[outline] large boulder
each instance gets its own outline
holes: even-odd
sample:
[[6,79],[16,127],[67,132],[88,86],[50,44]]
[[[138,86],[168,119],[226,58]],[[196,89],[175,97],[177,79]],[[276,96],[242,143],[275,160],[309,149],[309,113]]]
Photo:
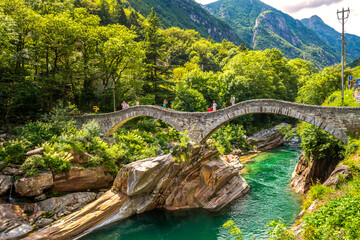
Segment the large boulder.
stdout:
[[46,172],[43,172],[38,175],[34,176],[25,176],[20,178],[16,180],[14,184],[16,193],[20,195],[20,196],[24,196],[28,197],[37,196],[41,195],[45,189],[48,189],[52,187],[54,182],[52,173],[50,171]]
[[137,214],[157,208],[172,210],[195,208],[202,208],[212,210],[218,210],[225,206],[233,200],[243,195],[249,190],[249,186],[240,174],[241,166],[237,167],[218,158],[218,151],[203,147],[193,147],[185,162],[180,161],[169,154],[131,163],[123,167],[119,172],[114,182],[113,188],[105,193],[98,199],[63,220],[56,222],[51,226],[40,231],[25,239],[70,239],[79,236],[84,232],[88,233],[95,229],[131,216]]
[[124,193],[129,196],[132,196],[151,193],[159,182],[161,178],[165,175],[171,165],[173,165],[173,159],[170,153],[164,156],[143,160],[134,162],[123,167],[119,172],[114,182],[114,188]]
[[278,129],[279,126],[288,126],[290,125],[286,123],[282,123],[270,129],[265,129],[253,135],[247,139],[250,144],[256,146],[257,150],[262,151],[264,151],[275,148],[284,144],[284,136]]
[[54,180],[54,185],[52,189],[59,192],[70,192],[85,191],[89,189],[98,189],[107,187],[113,180],[113,178],[110,174],[105,172],[104,167],[100,166],[87,168],[76,167],[72,166],[69,172],[62,173],[55,175]]
[[335,188],[338,184],[340,181],[340,175],[342,175],[342,178],[345,179],[349,177],[349,167],[346,165],[342,163],[340,163],[330,175],[328,179],[322,184],[325,186],[330,186],[333,188]]
[[28,224],[27,220],[27,216],[24,212],[22,208],[17,205],[9,204],[0,204],[0,239],[5,240],[15,239],[19,239],[25,236],[33,230],[32,226]]
[[12,182],[12,177],[10,176],[4,175],[0,175],[0,196],[5,195],[7,193],[11,186]]

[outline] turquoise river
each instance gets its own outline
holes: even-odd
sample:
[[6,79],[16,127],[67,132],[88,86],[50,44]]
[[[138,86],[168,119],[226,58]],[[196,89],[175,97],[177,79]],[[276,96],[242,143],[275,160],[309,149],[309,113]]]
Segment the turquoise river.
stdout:
[[259,154],[252,162],[244,165],[250,170],[244,176],[251,188],[249,193],[234,202],[229,206],[219,212],[209,212],[197,210],[174,212],[170,212],[159,210],[149,212],[129,218],[104,228],[84,237],[84,239],[91,240],[186,240],[194,239],[196,240],[229,239],[234,239],[229,236],[226,230],[222,228],[222,224],[230,219],[234,220],[243,232],[243,236],[245,240],[256,239],[267,239],[266,225],[269,221],[277,219],[280,217],[288,224],[292,224],[299,213],[301,209],[301,198],[290,190],[289,186],[291,175],[300,156],[300,150],[288,147],[281,147]]

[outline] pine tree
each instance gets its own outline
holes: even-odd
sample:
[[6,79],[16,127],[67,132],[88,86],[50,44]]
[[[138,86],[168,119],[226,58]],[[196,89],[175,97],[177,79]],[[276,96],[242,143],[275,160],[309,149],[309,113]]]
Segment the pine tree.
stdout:
[[127,18],[125,13],[124,8],[120,0],[118,0],[116,5],[115,6],[114,10],[113,23],[117,24],[116,23],[130,27],[129,24],[129,22]]
[[98,14],[101,20],[100,23],[101,25],[105,26],[112,23],[111,22],[110,7],[106,0],[101,0],[100,4],[100,8]]
[[146,48],[145,49],[146,78],[145,91],[150,92],[156,92],[157,96],[161,98],[162,97],[157,95],[162,91],[158,85],[165,84],[165,82],[163,79],[163,75],[167,74],[168,68],[161,62],[161,58],[163,54],[161,49],[165,42],[160,32],[160,21],[155,12],[154,8],[152,8],[151,12],[146,19],[143,24],[143,32],[145,39]]

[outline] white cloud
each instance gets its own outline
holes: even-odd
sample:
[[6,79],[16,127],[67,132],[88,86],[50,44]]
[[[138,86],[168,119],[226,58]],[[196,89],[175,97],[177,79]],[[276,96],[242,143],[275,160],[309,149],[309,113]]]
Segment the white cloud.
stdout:
[[216,1],[218,0],[194,0],[197,2],[203,4],[208,4]]

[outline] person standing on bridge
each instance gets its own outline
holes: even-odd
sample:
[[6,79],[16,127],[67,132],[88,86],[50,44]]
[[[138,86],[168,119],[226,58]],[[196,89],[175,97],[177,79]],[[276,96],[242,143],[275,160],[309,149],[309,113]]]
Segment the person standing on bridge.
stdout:
[[164,109],[166,109],[166,107],[167,103],[168,103],[166,99],[164,99],[163,106]]
[[217,104],[216,104],[215,100],[213,100],[213,104],[212,111],[216,111]]
[[123,110],[126,109],[127,105],[125,101],[123,101],[121,105]]
[[234,105],[235,105],[235,96],[232,95],[231,100],[231,104]]

